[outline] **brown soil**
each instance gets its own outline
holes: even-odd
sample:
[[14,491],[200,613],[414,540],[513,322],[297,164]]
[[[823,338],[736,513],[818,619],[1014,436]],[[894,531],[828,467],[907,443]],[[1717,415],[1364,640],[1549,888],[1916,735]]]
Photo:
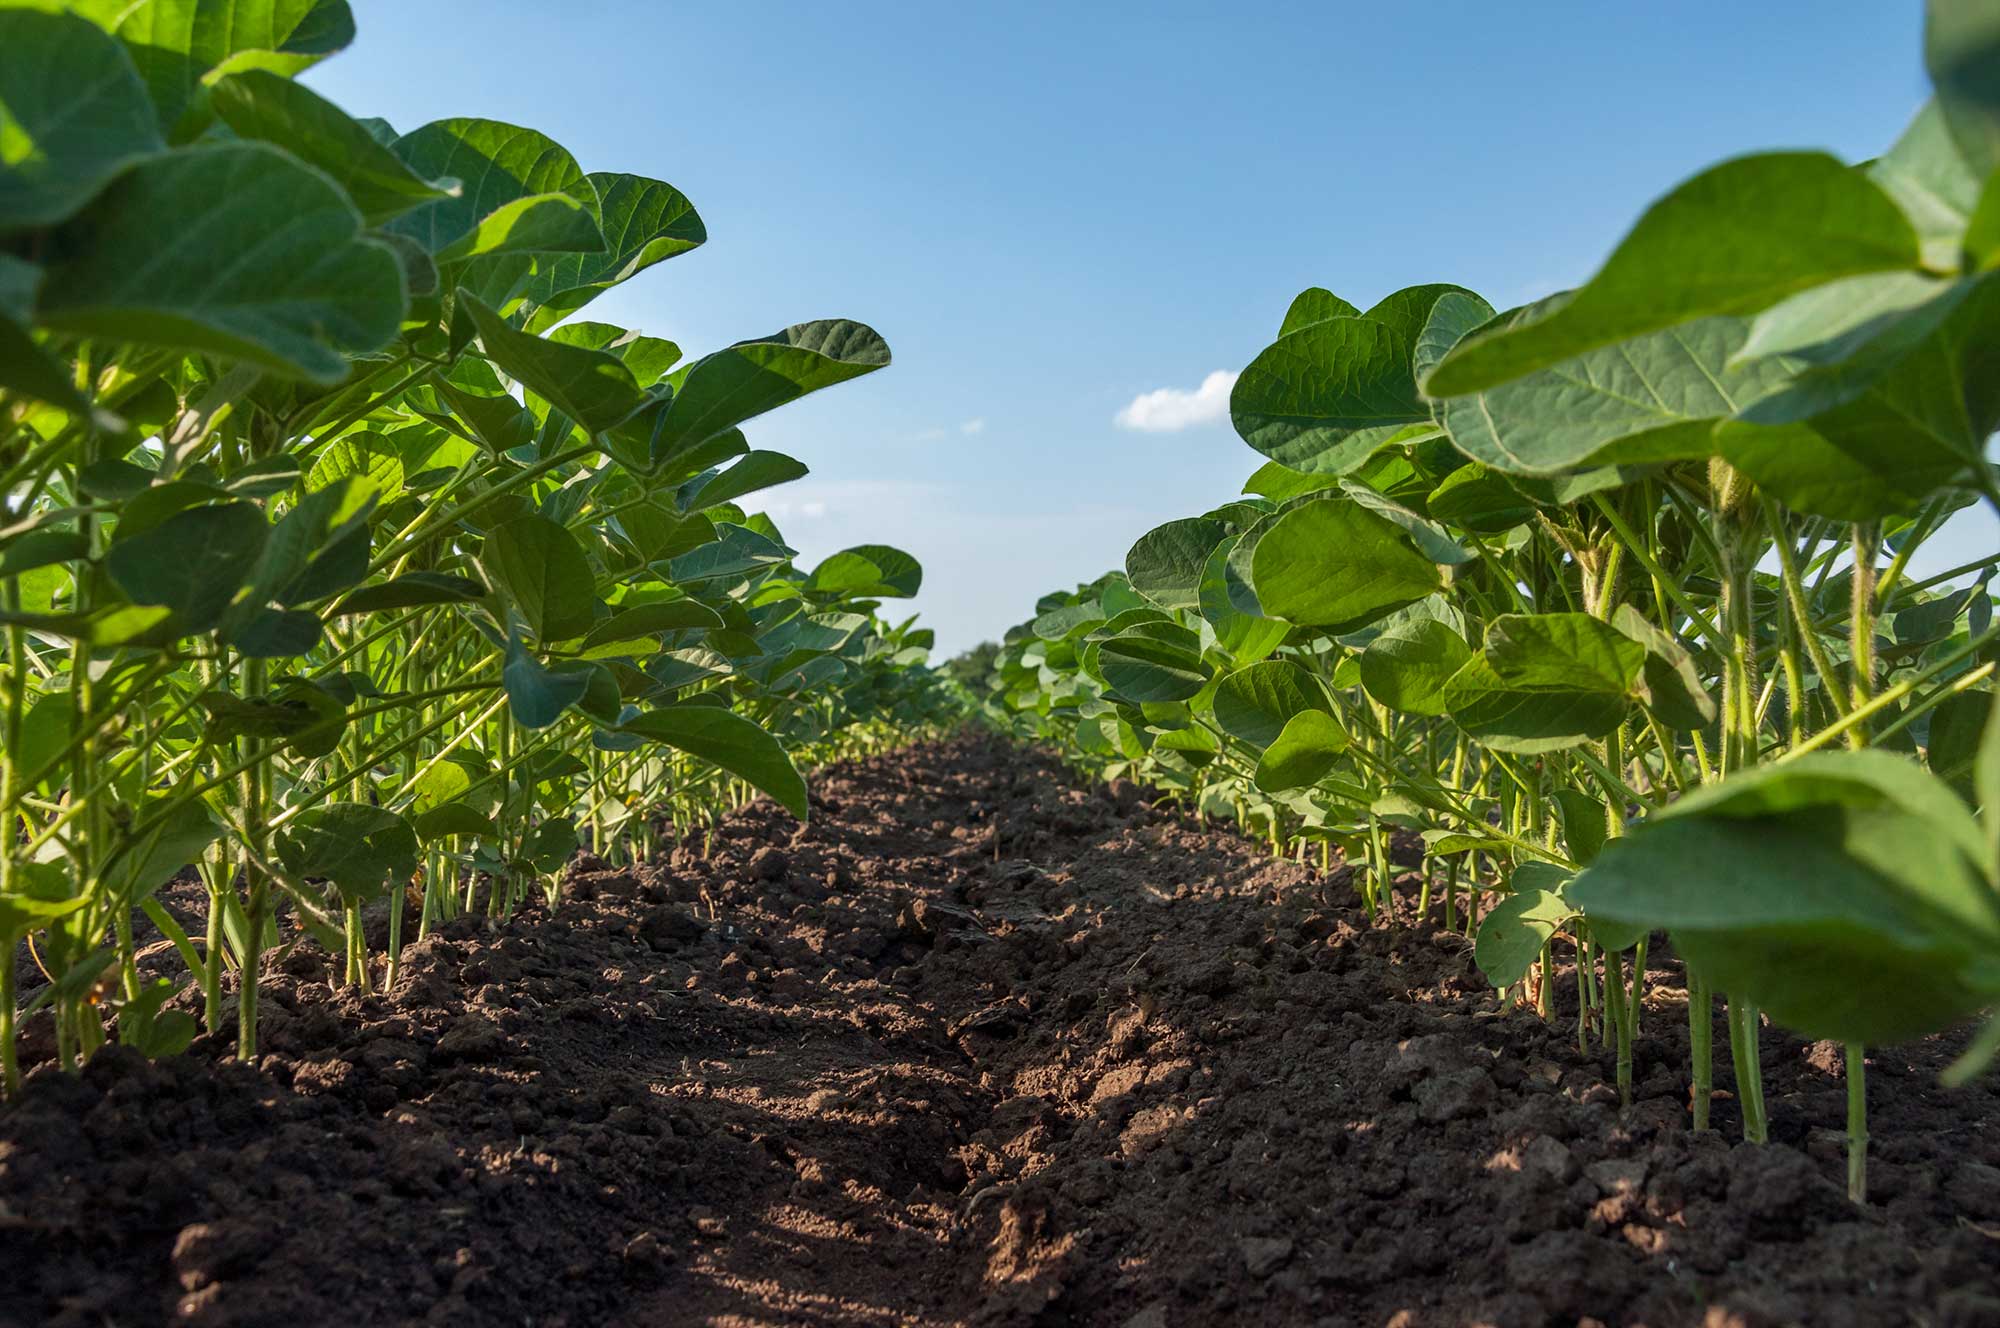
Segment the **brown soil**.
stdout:
[[189,1055],[155,1065],[110,1048],[76,1078],[42,1067],[0,1124],[0,1321],[8,1324],[1057,1325],[1696,1325],[2000,1326],[2000,1080],[1949,1095],[1934,1084],[1958,1037],[1871,1057],[1874,1203],[1858,1210],[1843,1197],[1843,1089],[1835,1049],[1764,1033],[1773,1144],[1738,1146],[1728,1098],[1711,1133],[1689,1131],[1679,976],[1657,963],[1630,1110],[1619,1112],[1606,1056],[1576,1052],[1574,1019],[1500,1013],[1463,940],[1425,924],[1369,928],[1342,884],[1142,805],[1132,790],[1084,791],[1050,758],[969,738],[821,773],[810,829],[761,803],[731,818],[711,860],[687,850],[631,874],[580,863],[571,899],[498,928],[457,923],[410,949],[397,991],[362,999],[331,988],[323,959],[295,955],[269,978],[265,1057],[246,1066],[206,1038]]

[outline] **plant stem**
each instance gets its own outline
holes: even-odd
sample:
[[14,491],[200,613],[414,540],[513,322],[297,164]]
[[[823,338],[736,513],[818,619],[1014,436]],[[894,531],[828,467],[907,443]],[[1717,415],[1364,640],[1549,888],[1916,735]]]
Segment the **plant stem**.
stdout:
[[1857,1204],[1865,1204],[1867,1189],[1866,1173],[1869,1136],[1867,1125],[1865,1051],[1861,1043],[1848,1043],[1845,1047],[1845,1071],[1847,1086],[1848,1188],[1849,1198]]

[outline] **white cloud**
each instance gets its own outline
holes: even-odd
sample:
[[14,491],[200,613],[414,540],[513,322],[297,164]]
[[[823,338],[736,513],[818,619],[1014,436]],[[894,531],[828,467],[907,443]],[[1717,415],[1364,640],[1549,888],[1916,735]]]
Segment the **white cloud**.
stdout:
[[959,432],[967,436],[976,435],[985,430],[988,421],[983,417],[977,417],[963,422],[959,426]]
[[1235,372],[1219,370],[1207,375],[1197,389],[1164,388],[1141,394],[1118,412],[1115,421],[1120,428],[1149,432],[1173,432],[1217,422],[1227,417],[1230,394],[1238,376]]

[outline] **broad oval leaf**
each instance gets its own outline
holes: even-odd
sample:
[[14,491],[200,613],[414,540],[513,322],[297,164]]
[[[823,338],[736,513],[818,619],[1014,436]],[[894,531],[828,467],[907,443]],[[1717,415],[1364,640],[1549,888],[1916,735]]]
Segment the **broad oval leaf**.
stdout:
[[1748,156],[1710,168],[1679,186],[1650,207],[1591,280],[1537,318],[1474,334],[1461,341],[1428,376],[1423,390],[1434,398],[1454,397],[1488,389],[1620,341],[1708,316],[1753,314],[1807,288],[1859,273],[1916,268],[1921,257],[1916,233],[1901,208],[1867,176],[1826,153],[1788,152]]
[[267,144],[243,143],[181,150],[145,161],[124,174],[71,224],[89,245],[51,260],[38,302],[38,322],[56,331],[214,354],[320,382],[337,382],[349,371],[346,354],[375,350],[395,337],[406,303],[402,268],[389,247],[361,236],[361,218],[343,194],[323,176]]
[[1251,582],[1265,615],[1303,625],[1336,628],[1358,626],[1442,588],[1441,568],[1411,546],[1408,535],[1394,523],[1347,497],[1310,500],[1279,517],[1257,541],[1251,561]]
[[0,232],[54,224],[74,214],[126,167],[165,149],[151,100],[123,45],[96,25],[77,16],[17,6],[0,9]]
[[761,726],[726,709],[709,705],[681,704],[642,712],[620,723],[618,731],[665,744],[695,756],[734,775],[775,799],[803,822],[810,817],[805,783],[779,741]]

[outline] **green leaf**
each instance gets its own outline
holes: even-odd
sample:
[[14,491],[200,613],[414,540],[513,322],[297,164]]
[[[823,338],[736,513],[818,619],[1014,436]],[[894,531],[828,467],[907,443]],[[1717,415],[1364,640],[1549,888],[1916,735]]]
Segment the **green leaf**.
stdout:
[[693,362],[685,371],[652,439],[651,456],[658,464],[749,419],[815,391],[880,369],[891,361],[888,345],[871,327],[847,320],[826,320],[797,325],[767,337],[742,342]]
[[0,10],[0,232],[57,223],[74,214],[125,168],[165,148],[145,87],[122,45],[94,24],[72,15],[11,6]]
[[1749,336],[1748,324],[1736,318],[1711,318],[1635,337],[1480,392],[1448,399],[1442,406],[1442,419],[1458,449],[1489,468],[1506,474],[1540,476],[1603,465],[1644,463],[1704,457],[1712,454],[1714,425],[1784,385],[1791,378],[1792,362],[1772,356],[1730,367]]
[[1251,583],[1265,615],[1304,625],[1343,629],[1360,625],[1438,590],[1444,583],[1438,566],[1413,548],[1405,532],[1386,518],[1345,497],[1310,500],[1282,515],[1257,541],[1251,561]]
[[601,350],[575,346],[517,331],[476,296],[461,290],[458,302],[471,318],[489,359],[511,378],[542,397],[593,434],[602,433],[632,416],[647,402],[631,372],[618,356]]
[[525,330],[539,333],[578,310],[603,291],[660,262],[705,243],[706,229],[689,201],[669,184],[636,176],[603,172],[586,177],[597,192],[604,249],[602,253],[558,255],[539,263],[519,293],[533,309]]
[[1350,741],[1345,728],[1331,715],[1316,709],[1302,711],[1291,716],[1277,738],[1266,748],[1257,765],[1253,781],[1260,790],[1274,792],[1310,786],[1332,771]]
[[1632,605],[1624,604],[1613,614],[1612,623],[1619,632],[1645,647],[1646,653],[1637,699],[1666,727],[1686,732],[1702,730],[1717,717],[1717,707],[1688,652],[1675,638],[1648,622]]
[[1553,796],[1561,817],[1565,841],[1570,857],[1586,866],[1594,860],[1607,840],[1609,829],[1607,804],[1576,788],[1559,788]]
[[1389,627],[1365,648],[1359,659],[1361,683],[1373,699],[1395,710],[1414,715],[1442,715],[1446,710],[1445,687],[1471,658],[1473,652],[1455,629],[1437,619],[1413,619]]
[[1209,555],[1229,532],[1221,522],[1199,518],[1171,521],[1146,533],[1133,545],[1124,562],[1131,588],[1158,606],[1169,611],[1198,607],[1199,589]]
[[1331,318],[1358,316],[1361,311],[1355,306],[1321,287],[1312,287],[1300,293],[1289,307],[1280,331],[1281,337],[1305,326]]
[[1978,0],[1929,0],[1926,6],[1925,61],[1952,137],[1975,172],[1983,179],[2000,167],[2000,14]]
[[1473,655],[1445,686],[1443,697],[1445,712],[1466,733],[1494,750],[1530,754],[1557,750],[1604,736],[1622,722],[1628,707],[1626,697],[1599,691],[1513,687],[1498,676],[1484,652]]
[[1958,269],[1968,224],[1980,200],[1981,182],[1952,138],[1942,109],[1935,99],[1926,103],[1890,150],[1867,167],[1869,175],[1900,204],[1921,238],[1925,266],[1940,272]]
[[1915,513],[1942,485],[1969,481],[1971,468],[1983,464],[1984,441],[2000,423],[2000,397],[1993,385],[2000,370],[2000,275],[1987,275],[1958,292],[1948,315],[1916,347],[1904,349],[1885,366],[1864,355],[1859,366],[1840,365],[1806,372],[1786,389],[1761,399],[1716,432],[1719,453],[1794,510],[1851,522]]
[[402,493],[405,469],[396,448],[382,435],[368,431],[346,434],[323,447],[305,478],[307,492],[319,492],[348,480],[343,505],[346,511],[331,518],[336,522],[368,505],[386,506]]
[[277,853],[289,872],[300,877],[329,880],[349,906],[382,897],[392,886],[414,874],[420,850],[416,832],[405,818],[383,808],[357,803],[333,803],[305,810],[286,825],[276,838]]
[[1471,294],[1455,286],[1429,285],[1398,291],[1360,317],[1334,316],[1295,324],[1288,318],[1286,332],[1243,370],[1231,393],[1231,417],[1239,433],[1253,448],[1294,471],[1348,475],[1411,425],[1429,425],[1430,413],[1417,388],[1411,364],[1416,340],[1439,297]]
[[[153,829],[123,839],[103,867],[102,885],[110,898],[133,910],[203,853],[223,832],[202,802],[196,801],[181,805],[165,815]],[[128,810],[135,822],[150,819],[149,813],[165,810],[166,798],[144,800]]]
[[90,901],[88,896],[80,895],[68,898],[46,897],[32,892],[43,882],[52,892],[67,885],[66,874],[52,864],[26,864],[17,878],[17,884],[25,880],[30,890],[0,897],[0,941],[12,947],[28,934],[44,927],[56,919],[78,910]]
[[1272,461],[1258,468],[1243,486],[1243,493],[1262,496],[1281,503],[1311,493],[1338,487],[1338,476],[1302,473]]
[[517,636],[509,635],[502,675],[510,711],[518,724],[528,729],[539,730],[553,725],[569,707],[581,701],[589,688],[590,676],[584,673],[561,673],[550,670],[525,649]]
[[265,69],[246,69],[217,80],[210,88],[210,104],[220,118],[241,138],[272,143],[328,175],[348,196],[370,226],[378,226],[429,201],[450,196],[450,191],[415,174],[361,123],[303,85]]
[[483,221],[509,205],[534,196],[566,194],[590,211],[597,197],[569,151],[537,131],[490,120],[464,117],[431,122],[394,141],[392,152],[412,174],[425,179],[451,178],[465,182],[456,194],[434,200],[389,222],[387,229],[416,241],[425,251],[443,260],[453,247],[478,231]]
[[1875,1044],[1896,1043],[1936,1031],[2000,997],[1990,959],[2000,943],[2000,910],[1981,864],[1985,846],[1978,826],[1946,785],[1896,755],[1869,750],[1808,756],[1748,772],[1694,793],[1608,845],[1569,893],[1588,916],[1623,924],[1667,927],[1690,964],[1724,990],[1753,1000],[1779,1021],[1809,1036]]
[[361,219],[342,193],[321,175],[268,145],[241,143],[181,150],[145,161],[124,174],[68,227],[89,243],[71,249],[59,243],[40,296],[38,319],[48,329],[120,343],[139,342],[242,360],[280,373],[332,384],[347,375],[347,353],[372,351],[394,338],[406,304],[401,266],[387,246],[361,237]]
[[479,559],[492,583],[519,612],[539,642],[573,640],[592,629],[596,581],[588,559],[576,537],[562,525],[536,514],[525,514],[504,522],[488,534]]
[[725,625],[722,617],[706,605],[693,599],[681,598],[624,609],[595,625],[584,638],[583,649],[587,651],[607,643],[632,641],[666,632],[693,629],[719,630]]
[[90,11],[123,39],[153,98],[161,124],[174,128],[195,100],[204,77],[239,54],[255,52],[257,66],[285,76],[295,75],[347,46],[354,39],[354,22],[346,0],[90,0]]
[[809,818],[806,785],[778,740],[757,724],[726,709],[707,705],[681,704],[643,712],[621,723],[617,730],[674,747],[733,774],[775,799],[803,822]]
[[331,612],[331,617],[440,604],[472,602],[485,597],[487,590],[480,582],[456,575],[427,572],[414,572],[354,591],[339,602]]
[[1236,670],[1220,678],[1213,693],[1212,708],[1216,724],[1232,737],[1255,748],[1265,749],[1278,740],[1293,717],[1310,710],[1333,714],[1333,706],[1321,681],[1299,665],[1288,660],[1265,660]]
[[1916,268],[1920,260],[1917,235],[1901,208],[1868,177],[1825,153],[1787,152],[1741,157],[1701,172],[1651,206],[1590,282],[1533,319],[1477,333],[1461,341],[1426,378],[1423,391],[1440,398],[1472,394],[1559,364],[1588,351],[1696,319],[1755,313],[1803,290],[1849,275]]
[[[1098,650],[1098,667],[1106,682],[1121,696],[1135,703],[1183,701],[1197,695],[1208,682],[1209,674],[1202,662],[1194,633],[1178,628],[1168,628],[1172,640],[1150,634],[1145,626],[1104,640]],[[1147,627],[1160,628],[1165,624],[1151,624]]]
[[801,478],[810,473],[808,467],[790,456],[773,451],[752,450],[725,471],[690,483],[686,495],[677,504],[682,511],[697,511],[731,502],[740,497]]
[[557,193],[531,195],[509,201],[479,220],[473,228],[433,255],[439,265],[465,262],[490,255],[548,253],[601,253],[605,243],[592,209],[571,195]]
[[533,443],[538,425],[535,416],[513,396],[505,393],[488,394],[473,392],[440,377],[435,384],[436,391],[451,410],[451,416],[428,416],[496,452],[503,453]]
[[1491,908],[1481,922],[1475,944],[1474,961],[1495,988],[1505,988],[1523,980],[1539,958],[1542,949],[1558,929],[1575,917],[1578,911],[1565,899],[1561,884],[1569,874],[1546,864],[1525,864],[1515,870],[1510,881],[1514,891]]
[[806,589],[811,592],[856,597],[908,598],[917,594],[922,584],[922,569],[917,559],[902,551],[885,545],[861,545],[836,553],[817,566],[807,580]]
[[1502,615],[1492,620],[1487,629],[1484,649],[1488,664],[1503,684],[1516,690],[1563,691],[1625,697],[1636,687],[1645,659],[1646,647],[1603,621],[1581,613],[1548,613],[1528,615]]
[[217,625],[239,589],[248,582],[262,552],[269,527],[260,508],[246,501],[185,509],[143,534],[115,542],[105,556],[105,571],[133,604],[163,606],[171,610],[176,628],[184,634],[202,633]]
[[1243,581],[1231,558],[1243,536],[1228,536],[1211,551],[1204,566],[1198,590],[1198,610],[1214,630],[1217,645],[1241,664],[1264,658],[1281,646],[1290,634],[1290,625],[1247,609],[1255,604],[1255,594]]
[[1476,534],[1501,534],[1534,518],[1536,504],[1497,472],[1474,463],[1459,467],[1438,483],[1426,500],[1426,509],[1434,519]]

